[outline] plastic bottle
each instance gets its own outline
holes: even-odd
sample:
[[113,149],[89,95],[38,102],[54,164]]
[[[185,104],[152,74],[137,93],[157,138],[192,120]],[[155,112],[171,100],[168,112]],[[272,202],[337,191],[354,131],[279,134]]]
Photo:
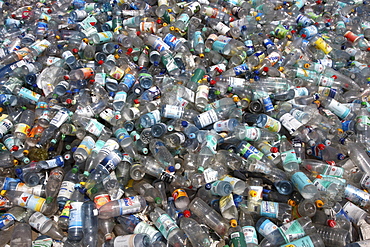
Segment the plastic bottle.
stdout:
[[146,200],[141,196],[131,196],[133,197],[129,197],[109,202],[105,204],[100,208],[99,209],[99,218],[105,219],[122,215],[139,212],[143,210],[146,206]]
[[150,212],[150,217],[152,221],[153,221],[164,237],[171,245],[178,246],[185,246],[185,241],[186,237],[184,232],[178,226],[165,211],[158,207],[157,206],[151,214]]

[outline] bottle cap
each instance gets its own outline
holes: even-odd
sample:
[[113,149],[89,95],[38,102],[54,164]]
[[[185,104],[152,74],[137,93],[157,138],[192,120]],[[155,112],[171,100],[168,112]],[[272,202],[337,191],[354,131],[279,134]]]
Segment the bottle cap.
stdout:
[[317,147],[319,150],[324,150],[326,146],[323,144],[318,144]]
[[206,190],[210,190],[212,187],[213,186],[209,183],[207,183],[206,185],[205,183],[205,188]]
[[175,170],[176,170],[174,166],[169,166],[168,169],[169,172],[175,172]]
[[47,197],[46,199],[46,203],[48,203],[48,204],[53,202],[53,197]]
[[230,226],[233,227],[237,227],[238,225],[237,221],[235,220],[237,219],[231,219],[230,222]]
[[154,200],[156,204],[161,204],[162,203],[162,199],[160,197],[156,197]]
[[291,199],[290,198],[287,202],[287,204],[293,207],[297,205],[295,201]]
[[327,225],[333,228],[336,226],[336,221],[331,219],[330,218],[327,222]]
[[183,211],[184,217],[188,218],[191,217],[191,212],[189,210],[185,210]]
[[251,190],[250,189],[249,194],[251,197],[256,197],[257,196],[257,192],[255,190]]
[[6,190],[1,190],[0,194],[1,196],[5,196],[7,192]]
[[279,151],[277,147],[271,147],[270,150],[272,153],[277,153]]
[[197,169],[199,173],[203,173],[204,171],[204,167],[200,166],[201,167],[197,167],[199,168]]
[[316,207],[320,208],[324,206],[324,202],[321,200],[316,200],[315,203]]
[[109,241],[113,238],[111,233],[107,233],[105,236],[106,241]]
[[84,171],[83,175],[86,177],[87,177],[91,174],[87,171]]

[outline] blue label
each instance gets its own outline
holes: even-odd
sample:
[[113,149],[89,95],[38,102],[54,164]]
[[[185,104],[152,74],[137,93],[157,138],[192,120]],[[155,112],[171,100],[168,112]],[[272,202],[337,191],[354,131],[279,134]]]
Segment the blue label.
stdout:
[[262,97],[262,101],[265,109],[265,112],[269,112],[274,110],[274,107],[270,97],[268,96],[263,98]]
[[241,74],[245,73],[249,70],[248,66],[244,63],[244,64],[239,65],[233,68],[234,71],[236,76],[240,75]]
[[130,136],[126,129],[124,128],[120,128],[118,129],[114,132],[115,137],[118,139],[119,143],[120,142],[127,138],[131,137]]
[[2,230],[12,225],[15,220],[15,218],[12,214],[6,213],[1,216],[0,217],[0,229]]
[[310,184],[312,184],[311,180],[302,172],[296,172],[296,173],[292,175],[291,180],[296,188],[299,190],[297,191],[302,191],[304,187]]
[[104,167],[110,172],[112,172],[117,166],[121,161],[122,159],[120,154],[116,152],[113,151],[109,153],[108,156],[106,156],[100,164]]
[[214,42],[212,46],[212,50],[214,50],[220,53],[223,53],[224,49],[227,44],[227,43],[220,41],[219,42],[218,40]]
[[348,131],[351,129],[349,127],[352,121],[353,120],[349,120],[347,121],[341,121],[342,129],[344,131]]
[[177,39],[176,36],[175,36],[170,33],[168,33],[163,39],[163,41],[173,49],[174,49],[180,44],[181,40]]
[[263,45],[267,48],[274,46],[276,45],[269,39],[264,39],[263,41]]
[[127,88],[131,88],[135,82],[136,80],[136,78],[131,74],[126,74],[121,82],[123,84],[127,86]]

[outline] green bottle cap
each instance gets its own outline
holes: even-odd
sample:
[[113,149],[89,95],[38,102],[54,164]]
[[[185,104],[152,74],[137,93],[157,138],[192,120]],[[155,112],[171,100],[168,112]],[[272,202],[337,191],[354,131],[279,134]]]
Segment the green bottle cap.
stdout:
[[86,177],[87,177],[91,174],[87,171],[84,171],[83,175]]
[[207,53],[209,53],[211,50],[209,48],[205,48],[204,52]]
[[162,199],[160,197],[156,197],[155,200],[156,205],[157,204],[161,204],[162,203]]
[[52,203],[53,201],[53,197],[47,197],[46,199],[46,203]]

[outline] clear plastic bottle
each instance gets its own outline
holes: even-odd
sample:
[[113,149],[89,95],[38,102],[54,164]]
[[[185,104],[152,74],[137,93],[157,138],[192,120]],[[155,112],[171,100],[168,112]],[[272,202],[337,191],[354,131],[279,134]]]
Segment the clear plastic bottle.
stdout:
[[189,206],[190,211],[198,217],[199,217],[200,221],[204,223],[219,234],[219,235],[224,236],[226,235],[228,231],[229,225],[223,218],[223,217],[212,208],[205,202],[200,198],[196,197],[192,200],[192,201]]
[[197,221],[189,217],[182,217],[180,220],[180,228],[183,230],[194,247],[207,247],[211,246],[211,242],[208,235]]
[[174,246],[186,246],[185,243],[186,237],[184,231],[180,229],[176,223],[172,219],[165,211],[158,207],[156,207],[153,212],[150,213],[150,219],[154,222],[156,226],[160,231],[164,237],[169,243],[170,244]]
[[131,196],[133,197],[129,197],[109,202],[105,204],[101,207],[99,209],[99,218],[105,219],[122,215],[140,212],[146,207],[147,203],[144,197],[140,196]]

